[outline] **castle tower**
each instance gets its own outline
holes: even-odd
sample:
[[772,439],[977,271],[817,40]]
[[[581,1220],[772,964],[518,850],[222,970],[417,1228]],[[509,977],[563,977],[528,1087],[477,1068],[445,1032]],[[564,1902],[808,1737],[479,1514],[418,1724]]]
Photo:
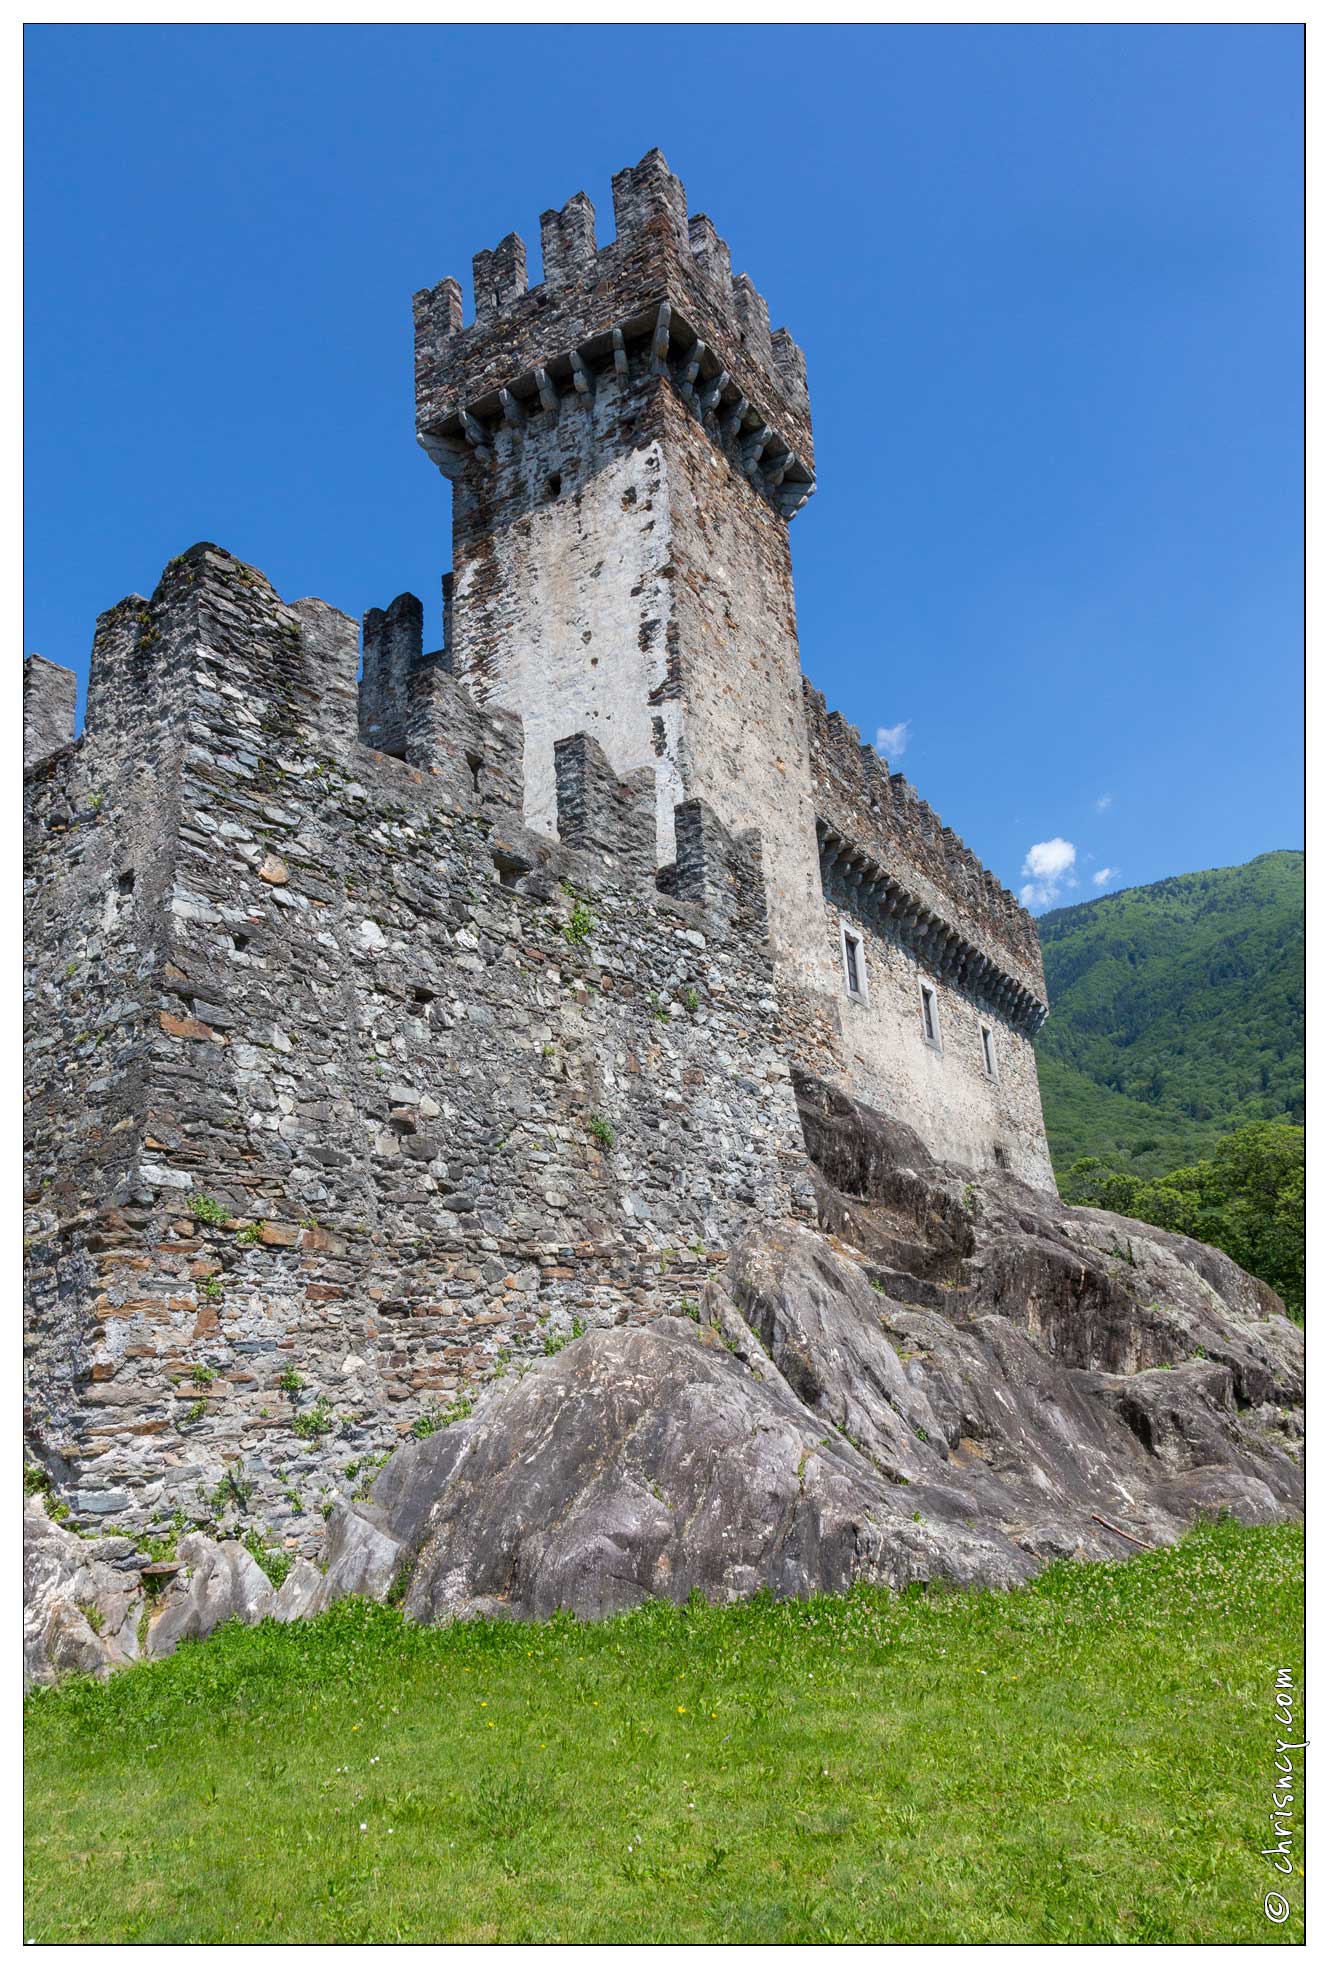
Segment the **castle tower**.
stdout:
[[571,731],[592,734],[620,777],[647,766],[656,771],[658,859],[673,860],[675,804],[699,797],[732,829],[759,831],[778,973],[817,990],[834,989],[826,943],[791,570],[788,524],[815,487],[804,356],[785,329],[771,331],[766,304],[706,217],[688,215],[683,187],[656,149],[612,180],[616,239],[597,248],[594,209],[583,193],[540,218],[544,282],[528,287],[525,245],[514,233],[473,260],[475,320],[464,327],[461,288],[453,278],[415,296],[418,441],[453,484],[453,557],[447,663],[480,700],[520,712],[525,728],[525,821],[546,834],[556,826],[555,742]]

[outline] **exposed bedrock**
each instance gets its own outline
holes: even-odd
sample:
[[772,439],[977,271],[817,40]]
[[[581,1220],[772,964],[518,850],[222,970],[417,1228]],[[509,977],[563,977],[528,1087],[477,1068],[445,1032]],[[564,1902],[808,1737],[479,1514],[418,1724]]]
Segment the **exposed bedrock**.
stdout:
[[[653,1595],[681,1601],[696,1589],[712,1599],[743,1597],[765,1587],[781,1596],[845,1590],[859,1578],[901,1587],[913,1580],[941,1578],[964,1584],[1015,1583],[1033,1568],[1001,1534],[923,1516],[909,1490],[874,1468],[798,1399],[771,1365],[753,1368],[730,1353],[716,1329],[666,1317],[647,1328],[618,1327],[586,1335],[443,1437],[399,1450],[377,1483],[365,1515],[400,1546],[411,1571],[406,1612],[425,1622],[472,1614],[547,1615],[564,1606],[589,1617],[615,1613]],[[335,1562],[327,1573],[330,1594],[341,1583]]]
[[1065,1206],[1056,1196],[1007,1178],[982,1176],[934,1162],[914,1132],[807,1075],[794,1075],[808,1150],[821,1178],[821,1227],[851,1247],[888,1298],[941,1311],[954,1328],[988,1310],[1003,1316],[1060,1366],[1127,1375],[1205,1357],[1230,1368],[1238,1405],[1298,1408],[1303,1400],[1303,1334],[1285,1315],[1278,1295],[1213,1247],[1114,1214]]
[[[933,1162],[915,1135],[816,1081],[802,1081],[798,1097],[819,1178],[822,1227],[756,1225],[705,1290],[695,1318],[599,1328],[491,1386],[471,1416],[395,1452],[362,1503],[334,1507],[321,1572],[302,1561],[277,1595],[238,1544],[183,1538],[180,1572],[145,1598],[130,1540],[79,1541],[31,1509],[29,1652],[35,1674],[106,1668],[207,1633],[222,1620],[313,1613],[345,1594],[404,1592],[407,1615],[427,1623],[472,1616],[610,1615],[648,1599],[838,1592],[857,1582],[1012,1586],[1054,1557],[1118,1557],[1177,1538],[1197,1516],[1228,1511],[1250,1524],[1293,1515],[1301,1509],[1302,1337],[1271,1292],[1212,1249],[1103,1212],[1075,1210],[1012,1181],[984,1179]],[[79,1609],[97,1607],[98,1631]]]
[[169,1656],[184,1640],[203,1640],[228,1620],[254,1624],[267,1617],[287,1622],[313,1610],[325,1578],[310,1561],[297,1560],[278,1590],[241,1542],[193,1533],[179,1539],[177,1561],[156,1563],[127,1536],[82,1537],[49,1518],[43,1497],[27,1499],[24,1512],[24,1686],[53,1683],[70,1673],[104,1677],[122,1665]]
[[841,1590],[860,1578],[898,1586],[914,1579],[1009,1585],[1054,1556],[1115,1557],[1176,1538],[1200,1514],[1228,1511],[1251,1523],[1298,1511],[1302,1337],[1270,1292],[1211,1249],[1105,1213],[1072,1210],[1013,1181],[982,1182],[933,1162],[915,1135],[816,1081],[799,1085],[810,1150],[821,1174],[822,1231],[791,1225],[754,1229],[706,1291],[696,1326],[678,1320],[591,1333],[491,1397],[470,1420],[394,1456],[363,1509],[344,1511],[334,1528],[324,1598],[357,1588],[372,1544],[380,1579],[410,1577],[406,1610],[423,1621],[490,1612],[537,1617],[560,1606],[599,1616],[648,1597]]

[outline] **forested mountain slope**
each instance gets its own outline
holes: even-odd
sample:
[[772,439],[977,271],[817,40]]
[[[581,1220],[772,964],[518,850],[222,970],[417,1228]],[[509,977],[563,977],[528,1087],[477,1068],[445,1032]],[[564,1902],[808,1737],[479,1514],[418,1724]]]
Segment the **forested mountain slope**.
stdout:
[[1304,854],[1278,850],[1240,866],[1179,876],[1048,913],[1039,922],[1052,1013],[1038,1040],[1040,1082],[1054,1165],[1062,1173],[1079,1157],[1097,1155],[1134,1174],[1159,1174],[1205,1155],[1221,1137],[1247,1121],[1271,1119],[1300,1123],[1304,1115]]

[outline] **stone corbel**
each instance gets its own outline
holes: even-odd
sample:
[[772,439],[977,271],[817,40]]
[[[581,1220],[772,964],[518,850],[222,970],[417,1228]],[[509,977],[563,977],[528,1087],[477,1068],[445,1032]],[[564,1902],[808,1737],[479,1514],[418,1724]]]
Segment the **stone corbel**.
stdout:
[[779,489],[777,499],[783,516],[791,519],[800,511],[815,490],[815,481],[789,483],[786,479]]
[[658,374],[667,373],[667,362],[670,340],[670,326],[672,311],[670,302],[661,302],[651,340],[651,352],[653,371]]
[[746,396],[740,395],[720,424],[721,435],[728,440],[734,439],[738,434],[750,406]]
[[699,405],[703,416],[709,415],[716,407],[730,379],[727,371],[722,370],[710,380],[699,394]]
[[425,452],[443,474],[451,480],[457,480],[464,475],[470,455],[466,447],[447,439],[421,433],[418,440]]
[[494,457],[489,434],[469,410],[461,409],[460,419],[464,435],[476,456],[480,458],[485,465],[493,465]]

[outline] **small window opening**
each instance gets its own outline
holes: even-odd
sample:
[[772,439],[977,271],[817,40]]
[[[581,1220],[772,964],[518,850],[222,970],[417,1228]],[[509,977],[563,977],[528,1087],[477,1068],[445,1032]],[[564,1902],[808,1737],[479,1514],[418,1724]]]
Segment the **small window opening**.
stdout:
[[939,1027],[937,1002],[935,989],[931,985],[921,984],[921,996],[923,1031],[925,1041],[934,1047],[939,1046]]
[[129,896],[134,892],[136,878],[134,869],[129,869],[122,872],[117,879],[117,891],[120,896]]
[[432,990],[422,986],[414,986],[412,993],[413,1002],[422,1005],[431,1003],[435,995]]
[[251,940],[249,933],[233,932],[232,939],[233,949],[237,952],[242,952],[248,948]]
[[467,765],[472,775],[473,789],[477,794],[480,790],[481,775],[484,762],[481,755],[467,752],[465,756]]
[[556,472],[549,475],[545,483],[545,495],[548,500],[556,500],[560,495],[562,488],[562,477],[561,473]]
[[866,961],[862,937],[843,922],[840,926],[843,972],[846,992],[853,998],[863,1003],[868,1002]]
[[986,1025],[981,1025],[981,1039],[984,1069],[987,1075],[992,1078],[996,1078],[996,1070],[994,1040],[991,1028]]
[[518,889],[522,877],[529,873],[531,868],[530,862],[505,850],[498,850],[493,855],[493,863],[498,873],[501,886],[510,890]]

